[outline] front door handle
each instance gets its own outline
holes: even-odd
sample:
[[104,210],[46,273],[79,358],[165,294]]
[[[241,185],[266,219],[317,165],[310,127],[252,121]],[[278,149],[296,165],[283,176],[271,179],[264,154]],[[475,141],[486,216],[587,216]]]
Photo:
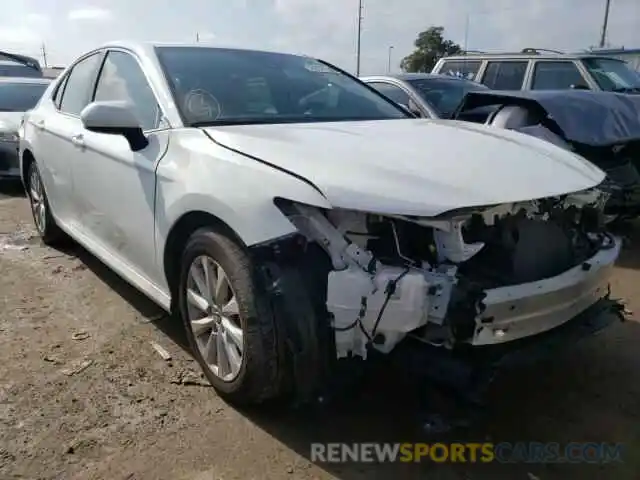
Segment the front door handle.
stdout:
[[40,130],[44,130],[45,124],[44,120],[38,120],[40,121],[36,121],[35,124],[36,128]]
[[77,147],[83,147],[85,146],[83,134],[79,134],[71,137],[71,142]]

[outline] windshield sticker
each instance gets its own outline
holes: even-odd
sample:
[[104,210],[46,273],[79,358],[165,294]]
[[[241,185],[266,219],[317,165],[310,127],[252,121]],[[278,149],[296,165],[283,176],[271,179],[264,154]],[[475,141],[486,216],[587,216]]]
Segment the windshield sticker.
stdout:
[[201,89],[197,89],[189,92],[186,96],[184,103],[185,110],[195,119],[202,121],[212,121],[218,119],[222,109],[220,104],[216,98],[210,93]]

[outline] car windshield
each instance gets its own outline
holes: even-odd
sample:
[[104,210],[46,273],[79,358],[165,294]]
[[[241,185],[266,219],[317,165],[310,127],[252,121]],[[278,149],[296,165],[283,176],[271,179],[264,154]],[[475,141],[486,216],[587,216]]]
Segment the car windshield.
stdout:
[[634,71],[622,60],[602,58],[591,58],[583,60],[587,69],[594,78],[602,90],[623,92],[628,91],[640,91],[640,74]]
[[7,112],[24,112],[35,107],[47,87],[47,83],[7,82],[0,82],[0,111]]
[[456,109],[460,104],[465,94],[470,91],[483,90],[490,90],[486,85],[462,79],[432,78],[419,79],[409,80],[408,82],[421,96],[425,100],[436,109],[439,115],[445,118],[451,116]]
[[408,114],[389,100],[373,91],[357,80],[320,61],[296,55],[229,49],[199,47],[157,47],[157,54],[185,124],[190,126],[348,121],[378,120],[410,118]]

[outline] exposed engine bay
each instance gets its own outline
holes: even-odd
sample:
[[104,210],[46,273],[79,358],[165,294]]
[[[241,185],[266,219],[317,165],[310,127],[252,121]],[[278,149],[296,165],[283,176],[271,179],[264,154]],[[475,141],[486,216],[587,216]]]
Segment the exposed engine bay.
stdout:
[[328,211],[297,203],[285,202],[278,205],[308,242],[318,244],[331,259],[332,269],[327,276],[326,307],[334,329],[337,358],[352,356],[366,357],[369,347],[387,354],[408,335],[428,344],[448,349],[460,343],[475,346],[502,343],[541,333],[565,323],[608,294],[609,275],[620,250],[620,242],[605,231],[603,209],[609,194],[595,188],[584,192],[521,203],[466,209],[435,218],[394,216],[335,209]]

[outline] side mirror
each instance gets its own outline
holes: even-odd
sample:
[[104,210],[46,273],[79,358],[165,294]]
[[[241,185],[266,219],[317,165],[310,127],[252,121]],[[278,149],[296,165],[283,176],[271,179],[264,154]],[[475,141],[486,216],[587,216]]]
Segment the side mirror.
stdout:
[[117,135],[121,135],[126,138],[132,151],[138,151],[144,149],[149,143],[136,116],[132,107],[129,103],[122,101],[99,101],[90,103],[81,112],[80,117],[84,127],[88,130],[98,133]]

